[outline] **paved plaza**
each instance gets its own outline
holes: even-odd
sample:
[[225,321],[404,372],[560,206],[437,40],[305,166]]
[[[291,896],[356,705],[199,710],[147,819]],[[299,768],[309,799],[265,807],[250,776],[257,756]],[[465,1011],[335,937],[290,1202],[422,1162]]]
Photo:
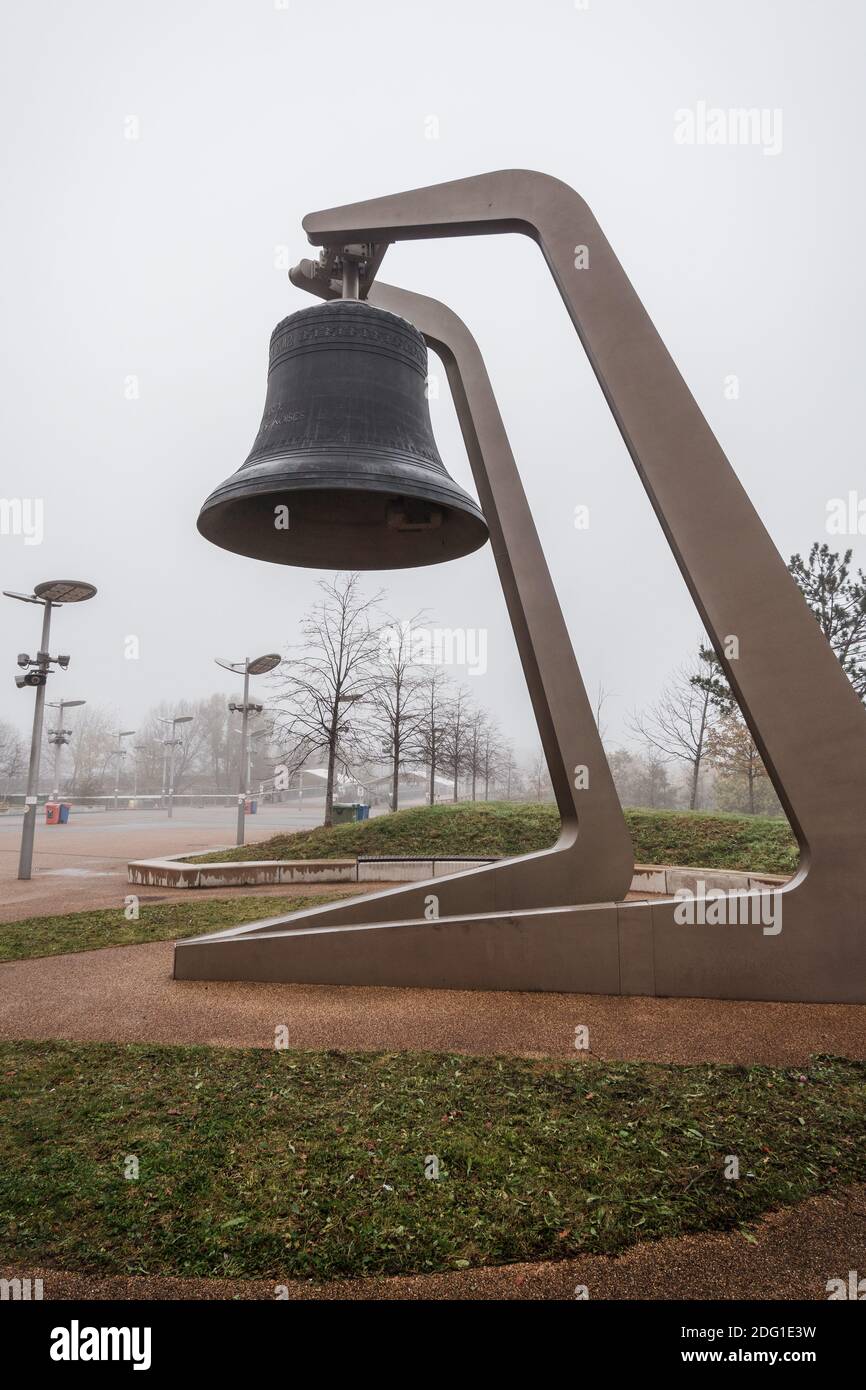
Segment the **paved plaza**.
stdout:
[[[234,844],[236,813],[234,805],[199,808],[175,806],[172,820],[164,809],[80,810],[73,808],[67,825],[45,826],[42,808],[36,834],[32,879],[24,882],[17,879],[22,817],[14,812],[0,816],[0,921],[11,921],[38,915],[51,915],[117,905],[130,890],[125,869],[130,859],[203,852]],[[257,814],[246,818],[246,841],[253,844],[279,833],[309,829],[321,823],[321,806],[308,802],[306,809],[295,804],[261,806]],[[142,901],[167,901],[181,894],[171,890],[137,890]],[[267,889],[244,889],[244,893],[269,895]],[[278,887],[269,892],[286,895],[286,888]]]

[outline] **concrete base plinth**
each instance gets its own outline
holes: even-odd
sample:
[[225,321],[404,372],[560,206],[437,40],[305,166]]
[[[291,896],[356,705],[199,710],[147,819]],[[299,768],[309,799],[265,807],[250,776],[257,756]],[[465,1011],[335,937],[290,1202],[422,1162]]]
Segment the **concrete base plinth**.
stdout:
[[[693,921],[682,922],[682,903],[669,899],[397,919],[412,890],[400,888],[230,930],[177,942],[175,949],[175,979],[239,980],[358,985],[422,986],[453,989],[516,990],[851,1003],[866,1003],[866,941],[852,902],[851,918],[821,922],[820,897],[800,883],[787,888],[724,894],[694,902]],[[437,881],[433,880],[414,889],[434,904]]]

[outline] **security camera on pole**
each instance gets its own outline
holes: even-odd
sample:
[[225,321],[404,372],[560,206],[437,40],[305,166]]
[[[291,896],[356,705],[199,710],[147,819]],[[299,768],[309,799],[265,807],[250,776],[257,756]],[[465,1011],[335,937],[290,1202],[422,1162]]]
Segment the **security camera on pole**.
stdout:
[[175,761],[175,748],[182,744],[182,739],[177,736],[176,729],[178,724],[192,722],[194,715],[178,715],[171,718],[159,717],[159,722],[171,725],[171,738],[163,741],[165,747],[170,749],[169,758],[167,800],[167,818],[173,818],[174,779]]
[[113,809],[117,811],[119,802],[119,786],[122,761],[126,754],[123,745],[123,739],[134,735],[136,730],[117,730],[117,737],[118,742],[114,754],[116,761],[115,784],[113,802]]
[[83,700],[62,700],[47,702],[47,708],[58,709],[57,725],[56,729],[48,731],[48,740],[55,748],[52,798],[55,802],[60,799],[60,770],[63,746],[70,744],[72,730],[64,727],[65,709],[82,706],[87,702]]
[[33,725],[18,874],[20,880],[30,880],[38,796],[38,784],[45,700],[45,684],[54,664],[65,670],[69,667],[69,655],[50,657],[49,650],[50,621],[52,608],[89,599],[95,595],[97,589],[89,583],[77,581],[51,581],[38,584],[30,595],[4,590],[4,595],[18,600],[44,606],[40,647],[34,659],[24,652],[18,655],[18,664],[26,674],[15,676],[16,685],[20,688],[31,686],[36,688]]
[[263,705],[249,703],[249,675],[264,674],[274,669],[282,660],[278,654],[271,653],[251,661],[245,657],[244,662],[232,662],[222,659],[216,658],[216,663],[223,668],[244,676],[243,699],[242,703],[230,702],[228,707],[231,712],[241,712],[242,716],[236,840],[237,845],[243,845],[245,834],[245,805],[249,792],[248,783],[249,779],[247,750],[248,746],[248,717],[250,712],[261,713]]

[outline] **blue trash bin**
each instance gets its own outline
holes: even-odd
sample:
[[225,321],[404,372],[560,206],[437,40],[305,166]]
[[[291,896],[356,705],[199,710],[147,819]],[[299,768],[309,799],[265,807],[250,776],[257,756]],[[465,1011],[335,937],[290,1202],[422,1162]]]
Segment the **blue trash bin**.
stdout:
[[356,820],[361,821],[369,819],[370,806],[367,804],[356,804]]
[[59,824],[67,824],[69,817],[70,805],[63,803],[59,803]]

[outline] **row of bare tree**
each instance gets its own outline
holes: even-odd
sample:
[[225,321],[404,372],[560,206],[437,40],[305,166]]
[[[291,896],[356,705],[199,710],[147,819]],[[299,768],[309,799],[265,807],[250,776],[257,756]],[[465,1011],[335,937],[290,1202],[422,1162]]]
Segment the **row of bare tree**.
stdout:
[[[540,748],[523,767],[488,711],[474,702],[467,687],[450,679],[447,659],[428,641],[432,623],[425,612],[405,622],[387,614],[383,594],[364,595],[358,574],[344,574],[320,585],[321,595],[302,621],[300,638],[271,678],[271,699],[251,739],[251,785],[288,786],[307,768],[323,773],[326,824],[341,780],[350,780],[395,811],[401,800],[401,779],[423,780],[426,800],[499,797],[545,800],[553,794]],[[715,652],[702,640],[692,662],[675,673],[653,707],[632,715],[628,724],[639,746],[607,751],[623,804],[738,810],[778,814],[781,810],[751,731],[743,719]],[[228,711],[228,697],[216,694],[207,699],[151,709],[132,740],[118,741],[116,716],[91,704],[75,712],[72,742],[62,750],[64,793],[83,798],[121,789],[122,795],[158,793],[168,786],[170,717],[191,714],[174,749],[174,788],[231,794],[238,788],[239,716]],[[838,554],[815,542],[806,560],[795,554],[789,566],[812,612],[861,698],[866,697],[866,577],[850,570],[851,553]],[[0,797],[24,784],[27,756],[23,737],[9,725],[0,724]],[[44,766],[47,780],[53,757],[48,722]],[[603,739],[602,714],[606,696],[600,691],[596,713]]]
[[[228,696],[216,695],[196,701],[183,701],[172,707],[164,703],[152,708],[132,737],[119,740],[117,714],[102,706],[91,704],[65,712],[64,723],[70,731],[69,741],[61,745],[59,768],[60,791],[80,799],[113,793],[116,787],[124,797],[139,794],[158,795],[167,788],[171,746],[170,719],[177,714],[190,715],[192,721],[178,726],[178,741],[174,749],[174,786],[179,790],[188,788],[235,793],[238,785],[239,717],[228,710]],[[26,777],[28,754],[23,737],[9,725],[0,724],[0,797],[5,798],[11,790],[20,790]],[[41,788],[54,787],[57,746],[56,714],[49,710],[43,745]],[[263,742],[253,739],[253,775],[271,776],[271,758],[264,755]]]
[[[266,710],[251,731],[250,785],[289,789],[305,769],[325,773],[325,823],[331,823],[334,798],[341,780],[360,784],[365,794],[398,809],[402,778],[422,779],[427,800],[526,794],[533,784],[532,770],[524,777],[513,752],[488,712],[475,703],[467,686],[455,684],[424,638],[431,631],[425,614],[418,613],[406,624],[382,610],[382,595],[364,596],[357,574],[344,574],[320,585],[321,596],[302,621],[300,637],[272,678]],[[239,714],[230,714],[225,694],[152,708],[131,737],[119,740],[116,714],[92,703],[66,713],[72,738],[61,750],[61,792],[80,799],[110,795],[157,795],[166,790],[173,756],[172,784],[177,792],[235,793],[238,786]],[[0,726],[0,774],[8,789],[20,790],[27,762],[24,741],[13,729]],[[44,734],[42,790],[53,784],[56,730],[50,717]],[[170,719],[179,715],[190,717],[173,731]]]
[[407,622],[385,612],[382,594],[364,595],[358,574],[344,574],[320,583],[321,596],[302,621],[301,639],[274,676],[271,706],[276,744],[289,777],[310,765],[325,769],[325,823],[330,824],[337,779],[342,776],[370,786],[377,766],[387,765],[389,809],[399,809],[401,774],[423,769],[427,799],[432,805],[442,784],[455,802],[462,792],[471,799],[488,799],[494,788],[510,795],[519,775],[514,752],[487,711],[474,702],[466,685],[454,685],[429,639],[431,621],[426,613],[417,613]]
[[[683,805],[694,811],[699,806],[777,815],[782,811],[769,780],[758,748],[728,686],[714,651],[701,644],[693,663],[676,671],[655,705],[630,717],[627,724],[642,748],[638,759],[621,749],[611,757],[621,796],[636,772],[644,790],[638,804],[653,806]],[[669,769],[679,768],[680,778],[672,782]]]

